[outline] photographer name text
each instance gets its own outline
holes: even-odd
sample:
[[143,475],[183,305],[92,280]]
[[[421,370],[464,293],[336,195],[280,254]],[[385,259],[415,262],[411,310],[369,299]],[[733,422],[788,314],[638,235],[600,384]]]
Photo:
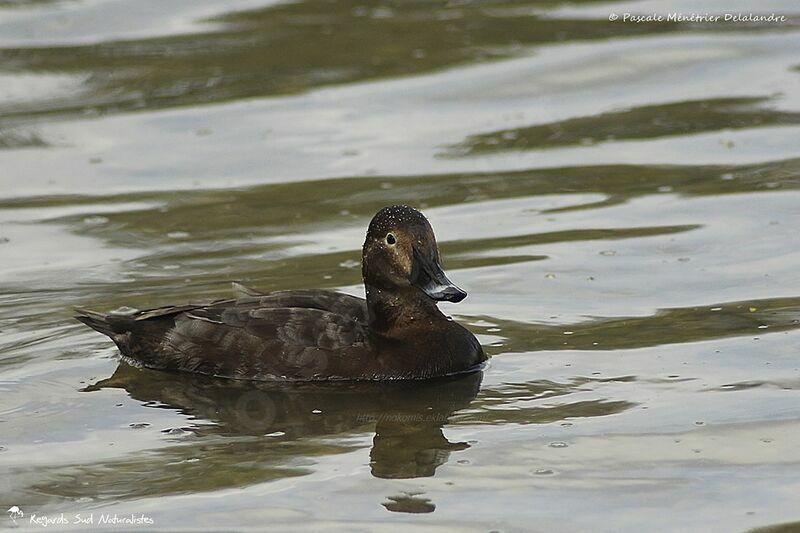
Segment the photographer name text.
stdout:
[[720,14],[700,13],[674,13],[660,14],[656,13],[646,14],[624,13],[620,15],[613,13],[609,15],[609,21],[616,21],[638,23],[665,22],[706,23],[729,22],[736,23],[780,23],[787,22],[787,17],[784,15],[778,15],[773,13],[767,14],[741,13],[724,13]]

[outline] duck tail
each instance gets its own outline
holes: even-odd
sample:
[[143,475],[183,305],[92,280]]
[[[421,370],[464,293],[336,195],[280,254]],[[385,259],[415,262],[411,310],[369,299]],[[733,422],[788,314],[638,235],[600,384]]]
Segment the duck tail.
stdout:
[[80,309],[76,309],[77,313],[74,318],[95,330],[112,338],[116,333],[108,319],[108,316],[94,311]]

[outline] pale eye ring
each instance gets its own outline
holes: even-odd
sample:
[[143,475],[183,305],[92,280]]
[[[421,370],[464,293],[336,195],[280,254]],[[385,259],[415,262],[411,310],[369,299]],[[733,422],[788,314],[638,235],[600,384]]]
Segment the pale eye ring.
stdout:
[[386,240],[387,244],[392,245],[396,244],[397,240],[394,234],[389,232],[386,236]]

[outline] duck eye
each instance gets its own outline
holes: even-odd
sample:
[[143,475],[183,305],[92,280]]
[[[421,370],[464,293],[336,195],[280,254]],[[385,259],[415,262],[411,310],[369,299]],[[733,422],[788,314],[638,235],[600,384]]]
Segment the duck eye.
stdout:
[[386,237],[386,241],[389,245],[393,245],[397,242],[396,238],[393,233],[388,233]]

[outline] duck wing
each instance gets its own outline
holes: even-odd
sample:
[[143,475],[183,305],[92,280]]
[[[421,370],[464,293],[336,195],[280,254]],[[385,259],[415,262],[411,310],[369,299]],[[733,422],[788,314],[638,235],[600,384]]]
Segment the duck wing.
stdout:
[[231,283],[234,294],[237,298],[240,298],[252,296],[263,296],[267,294],[263,292],[245,285],[239,282],[235,281]]
[[367,322],[367,312],[366,301],[362,298],[334,291],[317,289],[308,289],[290,290],[264,293],[237,282],[232,282],[233,289],[240,302],[251,302],[256,298],[261,307],[286,307],[319,309],[349,317],[362,322]]
[[[349,378],[365,370],[357,365],[369,351],[369,342],[365,322],[347,314],[358,314],[352,301],[340,298],[339,293],[329,293],[329,298],[320,298],[320,291],[288,291],[263,296],[217,301],[207,305],[197,304],[164,307],[125,315],[107,315],[86,311],[75,317],[112,338],[125,356],[147,367],[191,372],[240,379],[267,380],[303,380]],[[303,307],[291,307],[286,303],[307,304]],[[337,307],[344,307],[345,314],[334,312]]]
[[352,377],[355,356],[368,352],[368,334],[362,323],[349,317],[325,310],[303,307],[267,307],[239,300],[233,303],[195,309],[177,314],[172,330],[168,331],[160,348],[168,368],[192,372],[244,379],[289,379],[302,380]]

